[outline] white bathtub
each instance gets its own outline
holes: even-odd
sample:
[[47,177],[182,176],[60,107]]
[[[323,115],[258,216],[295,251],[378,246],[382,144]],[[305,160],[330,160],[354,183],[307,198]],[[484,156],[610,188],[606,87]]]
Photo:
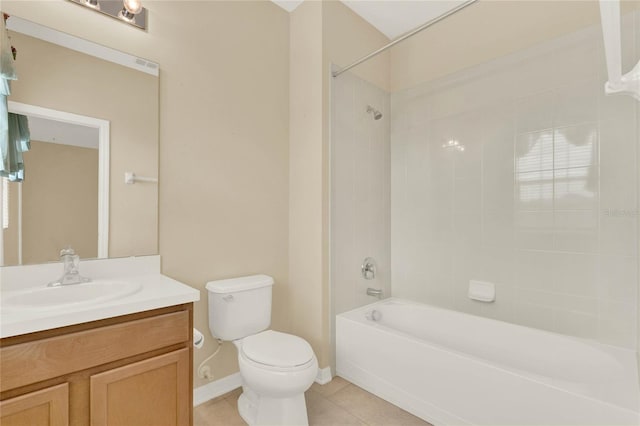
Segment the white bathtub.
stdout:
[[[397,299],[387,299],[337,316],[336,323],[336,366],[338,375],[416,415],[434,424],[522,425],[639,425],[640,421],[638,379],[635,352],[580,339]],[[378,322],[367,318],[375,309],[380,315]]]

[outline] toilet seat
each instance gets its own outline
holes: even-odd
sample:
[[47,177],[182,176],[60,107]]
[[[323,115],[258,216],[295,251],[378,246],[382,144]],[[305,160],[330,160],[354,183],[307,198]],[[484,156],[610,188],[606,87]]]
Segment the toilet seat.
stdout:
[[241,352],[243,356],[249,360],[262,365],[279,369],[295,369],[299,367],[305,366],[314,359],[314,353],[308,342],[297,336],[270,330],[267,330],[260,333],[247,337],[242,341]]

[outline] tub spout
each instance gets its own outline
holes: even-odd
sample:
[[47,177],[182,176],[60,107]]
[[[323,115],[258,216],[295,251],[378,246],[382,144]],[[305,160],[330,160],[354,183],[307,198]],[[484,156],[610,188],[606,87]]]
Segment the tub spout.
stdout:
[[366,293],[369,297],[370,296],[376,297],[380,299],[383,297],[383,290],[381,289],[367,288]]

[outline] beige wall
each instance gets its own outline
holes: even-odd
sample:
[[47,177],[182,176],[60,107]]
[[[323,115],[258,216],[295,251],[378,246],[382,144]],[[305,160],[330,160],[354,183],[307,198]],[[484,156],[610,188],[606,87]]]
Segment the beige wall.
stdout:
[[[9,182],[8,187],[8,193],[9,201],[8,206],[9,213],[8,220],[9,218],[8,228],[3,230],[3,246],[4,265],[16,265],[19,261],[18,247],[19,231],[19,223],[18,219],[19,213],[18,201],[19,193],[19,184]],[[2,184],[2,179],[0,179],[0,184]]]
[[[428,29],[401,43],[391,49],[391,90],[395,92],[490,60],[600,22],[598,1],[480,1]],[[640,1],[623,1],[622,12],[639,7]]]
[[24,154],[26,177],[22,185],[23,255],[23,264],[40,263],[58,260],[60,248],[71,246],[81,258],[93,258],[97,257],[98,237],[98,198],[97,194],[98,182],[98,150],[67,145],[32,141],[30,150]]
[[[195,2],[184,8],[183,2],[153,2],[154,27],[149,33],[163,37],[154,51],[161,65],[160,248],[164,273],[201,290],[201,301],[195,306],[195,324],[208,338],[205,348],[194,353],[196,366],[217,347],[208,333],[207,293],[204,289],[206,281],[260,273],[275,277],[272,316],[272,329],[289,331],[288,214],[289,27],[287,13],[270,2],[220,2]],[[218,378],[237,371],[237,353],[233,344],[226,343],[218,358],[211,362],[213,373]],[[196,379],[195,386],[204,385],[205,381]]]
[[31,140],[31,149],[24,154],[26,178],[23,184],[9,183],[9,228],[4,231],[4,245],[5,265],[17,265],[19,260],[18,231],[19,227],[18,192],[22,184],[22,259],[23,264],[43,263],[58,260],[60,250],[69,245],[83,258],[93,258],[97,257],[98,237],[98,226],[97,222],[98,200],[97,194],[98,180],[98,150]]
[[[10,100],[52,109],[108,120],[110,124],[110,180],[109,257],[152,254],[158,253],[157,203],[158,190],[156,185],[150,184],[125,185],[124,173],[130,170],[141,176],[158,176],[158,78],[149,75],[17,33],[11,33],[11,41],[18,51],[16,66],[19,78],[13,85]],[[17,16],[30,19],[30,9],[16,12]],[[53,253],[53,259],[57,258],[60,247]],[[7,4],[6,10],[11,11],[11,4]],[[25,229],[25,237],[31,230]],[[25,228],[32,225],[25,223]],[[30,261],[25,257],[25,263]]]
[[289,201],[289,268],[292,332],[306,337],[311,344],[322,368],[327,365],[323,302],[325,281],[323,237],[324,233],[322,217],[323,159],[322,99],[323,95],[322,8],[322,2],[303,2],[290,16],[290,122]]
[[[329,273],[329,155],[331,75],[331,64],[343,66],[387,43],[388,39],[338,1],[306,1],[290,14],[290,103],[289,248],[290,301],[292,331],[308,339],[314,347],[321,369],[332,364]],[[354,69],[354,73],[384,89],[389,89],[389,56],[384,54],[374,60]]]

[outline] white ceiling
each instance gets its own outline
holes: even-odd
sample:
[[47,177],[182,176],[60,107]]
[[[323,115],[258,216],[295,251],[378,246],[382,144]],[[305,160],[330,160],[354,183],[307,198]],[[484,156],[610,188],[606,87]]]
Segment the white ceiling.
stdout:
[[342,0],[343,3],[389,38],[393,39],[411,30],[428,21],[437,17],[464,2],[457,0],[415,0],[411,1],[403,0]]
[[[341,0],[345,5],[388,37],[393,39],[446,12],[464,2],[464,0]],[[303,2],[301,0],[271,0],[290,12]]]
[[36,117],[28,116],[31,140],[76,146],[81,147],[98,149],[99,143],[99,130],[95,128]]

